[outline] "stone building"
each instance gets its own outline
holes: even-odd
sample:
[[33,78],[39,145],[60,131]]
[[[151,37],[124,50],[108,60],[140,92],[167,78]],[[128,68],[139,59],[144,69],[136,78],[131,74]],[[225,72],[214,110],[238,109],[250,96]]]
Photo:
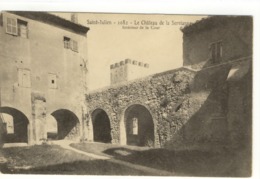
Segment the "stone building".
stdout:
[[252,18],[244,16],[212,16],[185,27],[182,29],[183,35],[183,56],[184,66],[180,68],[152,75],[132,81],[94,91],[86,95],[90,117],[87,121],[86,126],[88,132],[85,138],[90,141],[108,142],[132,145],[163,147],[175,147],[181,145],[194,145],[205,146],[223,145],[236,147],[247,146],[251,146],[252,94]]
[[183,66],[192,66],[193,68],[204,67],[216,64],[239,59],[239,58],[243,57],[252,56],[252,17],[246,16],[212,16],[212,17],[203,19],[191,25],[186,26],[182,29],[183,35]]
[[48,13],[42,12],[20,12],[2,12],[0,15],[0,112],[5,131],[2,137],[4,142],[25,142],[31,144],[39,143],[47,138],[48,127],[46,127],[47,120],[52,117],[56,119],[57,123],[57,135],[53,138],[60,139],[69,138],[78,139],[82,134],[82,120],[84,105],[84,96],[86,84],[86,68],[87,56],[86,52],[87,45],[86,41],[89,28]]
[[[192,123],[185,126],[185,134],[186,140],[191,140],[198,131],[203,131],[203,129],[212,131],[209,133],[205,132],[209,137],[203,137],[206,141],[210,137],[215,140],[219,139],[235,146],[247,145],[250,146],[252,134],[252,54],[253,18],[249,16],[212,16],[182,29],[183,35],[183,62],[184,66],[189,66],[190,68],[198,70],[195,80],[199,80],[199,83],[195,84],[194,91],[202,94],[206,94],[211,85],[212,90],[209,94],[203,108],[193,118],[194,121],[200,121],[201,125]],[[219,71],[215,69],[220,68]],[[204,121],[207,125],[203,124]]]

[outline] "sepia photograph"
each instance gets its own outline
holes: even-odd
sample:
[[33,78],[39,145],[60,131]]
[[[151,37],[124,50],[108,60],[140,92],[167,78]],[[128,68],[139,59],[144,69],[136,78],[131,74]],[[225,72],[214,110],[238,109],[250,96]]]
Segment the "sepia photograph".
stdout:
[[254,17],[250,15],[219,15],[135,13],[72,12],[1,10],[0,15],[0,176],[11,174],[72,175],[92,175],[109,176],[113,175],[148,176],[222,177],[252,177],[252,133],[253,65],[253,29]]

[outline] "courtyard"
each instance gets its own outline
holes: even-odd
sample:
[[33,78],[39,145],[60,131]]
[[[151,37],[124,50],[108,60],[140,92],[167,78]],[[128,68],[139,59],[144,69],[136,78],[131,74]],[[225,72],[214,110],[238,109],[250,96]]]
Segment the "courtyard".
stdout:
[[243,150],[235,153],[227,150],[215,151],[205,151],[193,149],[173,150],[154,148],[131,146],[125,146],[112,144],[98,143],[68,143],[67,148],[61,145],[61,142],[56,143],[32,146],[16,147],[10,147],[1,149],[0,156],[0,166],[1,173],[10,174],[63,174],[92,175],[111,175],[154,176],[229,176],[233,177],[240,176],[249,176],[250,166],[249,156],[250,152]]

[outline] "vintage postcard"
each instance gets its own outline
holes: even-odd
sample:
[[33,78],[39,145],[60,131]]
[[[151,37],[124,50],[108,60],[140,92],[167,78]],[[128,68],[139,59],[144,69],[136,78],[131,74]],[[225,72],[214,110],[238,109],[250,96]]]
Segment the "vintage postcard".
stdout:
[[42,174],[163,176],[251,177],[252,173],[252,102],[253,16],[239,15],[194,15],[105,13],[55,12],[32,11],[0,11],[0,170],[1,174]]

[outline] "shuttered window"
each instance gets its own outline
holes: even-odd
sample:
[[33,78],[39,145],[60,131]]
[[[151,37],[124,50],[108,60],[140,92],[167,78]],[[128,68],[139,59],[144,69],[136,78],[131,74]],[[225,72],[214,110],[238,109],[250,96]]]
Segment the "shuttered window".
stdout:
[[78,42],[77,41],[70,39],[72,38],[66,37],[64,35],[63,43],[64,41],[64,48],[69,49],[71,49],[73,51],[78,52]]
[[73,40],[71,42],[71,49],[76,52],[78,52],[78,45],[77,41]]
[[28,38],[28,23],[25,21],[19,19],[11,18],[7,17],[6,29],[6,33],[13,35],[22,37],[23,38]]

